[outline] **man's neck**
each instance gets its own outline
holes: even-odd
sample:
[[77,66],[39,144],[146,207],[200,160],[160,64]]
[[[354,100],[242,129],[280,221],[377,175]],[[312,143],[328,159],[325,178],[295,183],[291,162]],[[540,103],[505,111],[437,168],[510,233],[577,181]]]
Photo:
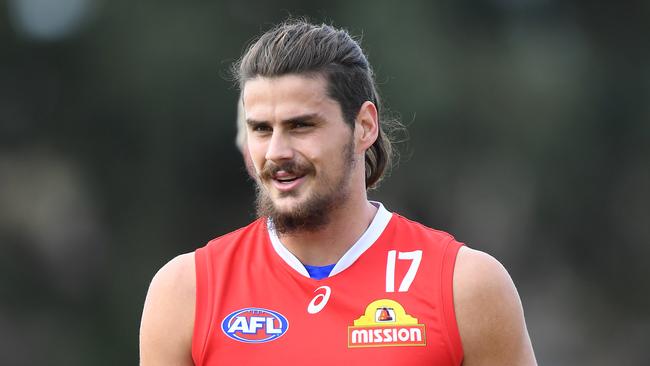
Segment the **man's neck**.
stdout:
[[317,266],[321,266],[336,263],[363,234],[371,223],[378,209],[365,198],[360,202],[352,202],[331,212],[330,222],[322,228],[316,231],[304,231],[279,235],[282,244],[304,264]]

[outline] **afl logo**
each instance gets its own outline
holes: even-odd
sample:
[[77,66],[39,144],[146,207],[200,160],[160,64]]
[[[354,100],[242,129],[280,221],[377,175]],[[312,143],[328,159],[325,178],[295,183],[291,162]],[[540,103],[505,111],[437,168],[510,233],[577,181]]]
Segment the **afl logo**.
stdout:
[[274,340],[285,334],[288,328],[288,320],[281,314],[271,310],[260,308],[245,308],[233,312],[223,319],[221,326],[223,332],[230,338],[241,342],[250,343],[262,343]]

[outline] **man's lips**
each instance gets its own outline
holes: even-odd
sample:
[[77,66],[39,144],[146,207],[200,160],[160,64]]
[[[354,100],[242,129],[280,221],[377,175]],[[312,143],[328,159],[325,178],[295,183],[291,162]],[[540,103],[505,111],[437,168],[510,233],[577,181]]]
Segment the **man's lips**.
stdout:
[[299,177],[299,174],[297,174],[283,170],[279,170],[272,175],[272,178],[279,181],[289,181]]
[[278,190],[282,192],[286,192],[294,189],[304,181],[304,175],[298,175],[290,173],[284,171],[280,171],[273,175],[271,180],[274,187]]

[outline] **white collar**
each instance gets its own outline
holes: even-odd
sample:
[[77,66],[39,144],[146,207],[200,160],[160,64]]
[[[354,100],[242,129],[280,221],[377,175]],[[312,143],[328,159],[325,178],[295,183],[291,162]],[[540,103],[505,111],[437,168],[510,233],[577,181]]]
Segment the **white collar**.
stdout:
[[[331,271],[330,277],[341,272],[353,264],[380,236],[392,217],[392,214],[379,202],[372,201],[370,202],[378,208],[377,212],[370,225],[357,241],[339,260]],[[267,226],[270,239],[274,249],[279,256],[290,266],[303,276],[310,277],[303,264],[282,244],[269,219]]]

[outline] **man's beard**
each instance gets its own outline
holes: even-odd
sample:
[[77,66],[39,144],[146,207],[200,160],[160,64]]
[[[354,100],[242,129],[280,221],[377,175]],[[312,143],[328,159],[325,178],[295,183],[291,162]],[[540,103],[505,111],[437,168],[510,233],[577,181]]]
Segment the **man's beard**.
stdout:
[[[349,195],[349,183],[352,169],[354,165],[353,144],[352,139],[343,150],[343,172],[337,181],[327,180],[316,178],[317,184],[325,187],[323,192],[306,192],[309,196],[302,202],[297,203],[287,212],[278,210],[266,188],[262,184],[262,180],[268,181],[277,171],[282,170],[297,176],[313,176],[315,169],[311,163],[292,160],[280,165],[275,164],[269,161],[265,164],[264,168],[257,180],[256,195],[256,201],[257,213],[259,217],[267,217],[271,219],[272,229],[281,234],[288,234],[300,232],[314,232],[327,225],[330,221],[332,212],[344,204]],[[295,196],[296,192],[280,193],[280,197]]]

